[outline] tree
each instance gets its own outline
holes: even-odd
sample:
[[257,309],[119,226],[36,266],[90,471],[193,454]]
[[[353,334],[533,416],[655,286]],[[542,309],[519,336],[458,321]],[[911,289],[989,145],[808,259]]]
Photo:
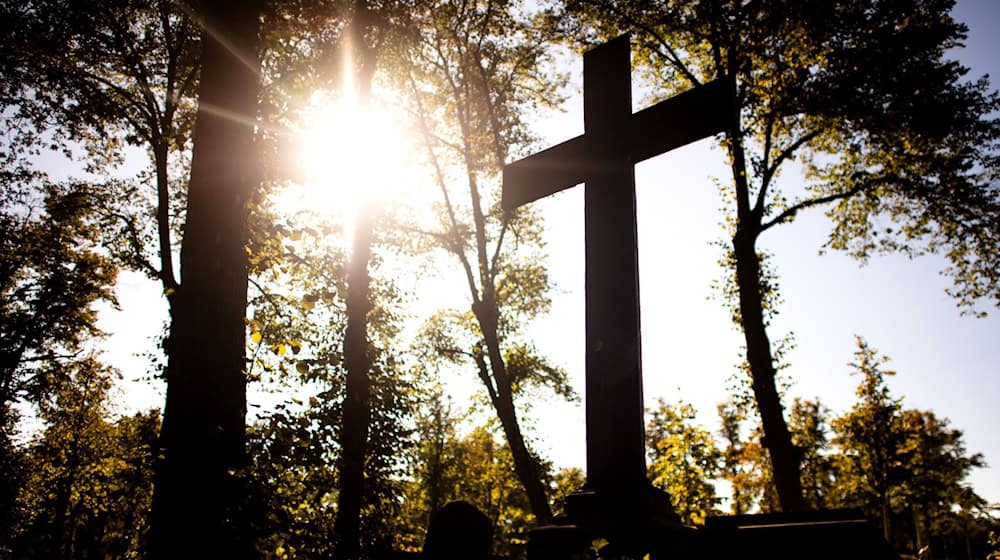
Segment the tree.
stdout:
[[[2,101],[25,126],[21,139],[40,140],[51,131],[69,154],[75,141],[86,149],[89,172],[106,172],[123,158],[125,144],[147,148],[153,169],[137,178],[139,182],[155,181],[155,201],[148,201],[135,181],[105,180],[108,226],[119,230],[108,247],[121,261],[159,280],[170,304],[171,320],[167,363],[168,400],[163,440],[165,464],[160,486],[182,483],[201,450],[220,451],[206,456],[212,476],[226,478],[226,473],[241,464],[245,397],[242,308],[245,303],[247,210],[266,166],[269,177],[285,167],[272,160],[251,163],[251,141],[263,148],[256,155],[275,155],[275,134],[254,133],[262,68],[274,75],[262,113],[273,120],[286,115],[289,98],[326,77],[314,64],[328,53],[322,44],[337,26],[329,24],[340,8],[320,2],[273,4],[263,15],[261,3],[186,6],[175,1],[126,1],[3,3],[3,13],[12,23],[11,50],[5,50]],[[169,490],[157,493],[155,523],[185,525],[181,506],[169,505],[184,496]],[[186,218],[181,258],[186,285],[173,275],[172,237]],[[220,508],[232,508],[238,489],[217,500],[230,502],[198,510],[211,517]],[[158,545],[183,542],[160,534],[179,530],[167,526],[154,532]],[[200,320],[201,310],[215,308],[218,322]],[[159,241],[159,263],[148,257],[153,240]],[[232,484],[210,483],[207,488],[225,493]],[[227,407],[200,406],[201,396]],[[272,49],[260,63],[262,43]],[[306,70],[286,79],[290,67]],[[216,536],[226,533],[195,522]],[[184,176],[192,162],[189,192]],[[198,132],[192,137],[197,108]],[[221,431],[223,444],[212,445]],[[262,16],[268,27],[259,33]],[[200,82],[201,71],[213,73]],[[199,385],[212,389],[203,395]],[[147,218],[155,216],[152,229]]]
[[682,522],[689,525],[703,525],[707,516],[718,513],[717,505],[719,501],[713,481],[720,473],[720,464],[723,458],[710,431],[694,424],[697,411],[689,404],[683,402],[673,406],[660,399],[658,406],[649,415],[646,430],[647,445],[651,461],[648,468],[651,482],[669,494],[675,512],[679,515]]
[[834,492],[836,469],[832,451],[829,422],[830,412],[819,400],[805,400],[796,398],[793,403],[789,420],[789,425],[794,443],[801,454],[801,477],[805,500],[811,509],[822,509],[832,507],[831,496]]
[[[938,419],[932,412],[904,409],[901,400],[893,397],[886,384],[886,378],[896,373],[883,368],[889,358],[882,357],[859,336],[855,362],[849,365],[863,378],[857,389],[859,400],[847,413],[833,420],[834,442],[841,450],[837,483],[840,505],[863,508],[881,520],[885,538],[899,549],[919,550],[934,543],[934,536],[938,535],[940,542],[956,537],[961,541],[971,537],[985,502],[963,483],[972,469],[983,465],[981,455],[967,453],[960,431],[948,428],[948,421]],[[985,530],[980,526],[980,537],[985,537]]]
[[[142,0],[69,2],[65,0],[33,0],[29,2],[2,2],[0,13],[7,22],[0,101],[17,136],[14,144],[36,153],[39,146],[49,145],[71,156],[82,147],[85,167],[103,188],[95,191],[103,198],[98,206],[109,234],[107,246],[120,263],[158,280],[168,297],[179,287],[173,264],[174,238],[179,230],[189,150],[196,106],[194,97],[198,86],[200,40],[196,23],[179,3],[168,0]],[[152,166],[133,179],[111,178],[111,173],[128,155],[129,146],[146,150]]]
[[28,397],[36,402],[46,384],[46,365],[69,358],[80,351],[84,342],[101,334],[96,325],[96,311],[92,304],[101,301],[116,303],[112,288],[117,274],[117,267],[97,250],[99,232],[93,219],[89,188],[79,184],[57,185],[47,182],[40,185],[5,184],[5,204],[0,209],[0,250],[3,263],[0,267],[0,412],[5,426],[7,410],[16,399]]
[[[462,500],[472,503],[489,517],[494,527],[494,553],[511,558],[523,558],[526,550],[528,532],[534,520],[534,511],[516,471],[510,448],[499,441],[490,426],[476,426],[464,436],[455,428],[463,422],[462,417],[452,415],[448,407],[439,396],[428,406],[417,433],[424,435],[415,450],[409,484],[404,492],[404,526],[410,534],[403,540],[418,551],[431,514],[450,501]],[[551,477],[548,464],[542,464],[542,482],[548,488]],[[579,481],[579,476],[566,474],[566,482]],[[576,489],[556,487],[563,492]]]
[[[718,408],[721,426],[718,433],[724,440],[722,477],[731,484],[732,513],[737,515],[747,513],[756,508],[762,512],[773,512],[781,509],[774,486],[770,459],[761,442],[764,436],[759,423],[745,434],[744,425],[747,416],[744,408],[751,405],[743,399],[721,403]],[[802,481],[807,502],[811,508],[838,507],[840,498],[837,488],[837,456],[830,442],[829,427],[829,410],[818,401],[797,399],[793,402],[789,425],[793,440],[802,453]]]
[[54,185],[33,173],[21,173],[6,167],[2,189],[4,200],[0,207],[0,469],[10,483],[0,494],[0,533],[10,534],[15,517],[16,483],[22,470],[12,439],[18,418],[14,405],[19,401],[37,404],[49,395],[54,381],[49,377],[61,371],[54,365],[71,361],[83,351],[86,343],[102,334],[97,327],[96,302],[116,303],[113,287],[118,271],[114,263],[99,251],[100,232],[93,215],[91,189],[81,184]]
[[[967,309],[982,301],[1000,301],[1000,265],[994,257],[1000,247],[1000,232],[993,226],[1000,218],[1000,203],[996,188],[1000,122],[992,116],[1000,106],[1000,97],[988,91],[988,81],[963,82],[967,70],[944,55],[963,40],[967,29],[949,16],[954,1],[740,2],[573,0],[554,10],[558,29],[591,41],[627,31],[635,32],[639,60],[660,97],[725,76],[735,78],[735,104],[723,144],[733,179],[727,190],[732,207],[727,219],[731,244],[726,260],[735,316],[745,335],[746,359],[783,510],[803,509],[798,455],[787,426],[775,381],[775,358],[767,330],[775,286],[762,269],[763,257],[758,244],[767,230],[792,221],[803,210],[824,206],[834,226],[825,247],[845,251],[864,262],[872,253],[896,251],[912,256],[934,251],[944,254],[952,264],[944,272],[954,280],[953,295]],[[779,192],[779,172],[798,160],[806,176],[799,198]]]
[[47,425],[39,437],[27,450],[24,460],[31,469],[18,497],[26,517],[13,534],[13,557],[49,557],[56,558],[107,557],[114,558],[137,557],[143,550],[148,529],[147,518],[152,493],[153,451],[159,425],[159,414],[155,411],[109,421],[110,392],[116,373],[100,363],[91,355],[65,366],[55,364],[49,365],[62,371],[53,372],[50,396],[41,401],[39,416]]
[[170,330],[166,345],[168,360],[166,369],[167,395],[160,446],[163,459],[158,468],[152,518],[152,550],[156,558],[176,558],[190,553],[190,543],[202,543],[202,556],[251,557],[238,505],[241,492],[235,472],[245,465],[246,362],[245,350],[248,267],[248,208],[260,184],[254,158],[254,131],[260,87],[259,62],[261,5],[256,2],[224,2],[201,5],[202,37],[201,70],[185,224],[180,258],[183,280],[172,297]]
[[504,218],[497,194],[499,171],[513,151],[526,146],[525,112],[533,106],[555,99],[555,82],[540,69],[545,59],[545,45],[540,33],[515,13],[515,3],[448,2],[423,8],[414,18],[423,25],[413,47],[400,55],[404,63],[400,84],[426,147],[428,164],[441,195],[436,225],[429,229],[418,231],[457,262],[468,287],[471,304],[469,311],[443,311],[430,320],[424,334],[429,359],[471,368],[483,383],[511,450],[515,468],[538,522],[544,523],[552,517],[538,458],[529,450],[518,419],[516,397],[530,387],[549,387],[562,397],[572,397],[564,372],[546,361],[521,335],[523,325],[549,308],[549,278],[540,260],[540,220],[526,209]]
[[[251,430],[251,463],[248,471],[250,524],[259,554],[269,558],[301,555],[321,557],[334,555],[343,538],[334,521],[342,505],[345,415],[348,371],[344,349],[349,318],[348,249],[342,246],[343,225],[317,212],[309,210],[289,215],[278,213],[255,225],[250,247],[254,271],[250,304],[249,377],[284,394],[296,395],[259,421]],[[399,340],[401,297],[383,269],[383,257],[392,241],[383,228],[374,228],[369,271],[369,308],[366,314],[366,346],[369,413],[359,500],[359,550],[362,557],[379,557],[398,543],[394,524],[398,518],[400,487],[411,442],[413,408],[424,392],[406,367]]]
[[[372,396],[375,373],[372,362],[375,352],[369,343],[368,315],[373,306],[370,290],[369,264],[372,258],[373,231],[380,209],[368,203],[359,209],[354,230],[347,279],[347,295],[346,302],[347,322],[344,337],[344,363],[346,374],[340,441],[342,449],[338,464],[339,477],[339,492],[335,531],[337,535],[337,557],[346,560],[358,559],[362,548],[362,509],[365,496],[365,473],[368,460],[372,419]],[[372,82],[379,56],[379,48],[375,43],[384,36],[390,34],[388,20],[381,18],[365,0],[354,3],[345,38],[349,65],[346,71],[358,76],[347,82],[356,83],[359,110],[371,105]]]
[[885,377],[895,375],[894,371],[881,369],[888,359],[880,356],[862,338],[857,337],[858,349],[855,353],[856,361],[849,364],[853,371],[863,377],[856,391],[858,401],[850,412],[834,421],[834,428],[838,434],[836,441],[845,451],[843,459],[845,473],[840,476],[852,485],[846,491],[855,500],[861,500],[864,506],[873,506],[882,523],[884,539],[892,542],[891,521],[891,494],[906,476],[904,467],[905,437],[899,428],[900,401],[892,397],[885,383]]
[[[257,60],[260,7],[255,3],[211,3],[189,9],[173,1],[139,1],[131,2],[4,2],[3,9],[12,48],[3,56],[3,101],[23,125],[21,138],[36,140],[52,133],[68,152],[76,141],[86,149],[88,169],[100,173],[123,159],[124,144],[147,147],[153,164],[154,202],[126,181],[105,181],[109,194],[117,190],[140,208],[138,215],[119,202],[107,206],[109,223],[121,231],[109,248],[125,262],[159,280],[170,303],[171,321],[167,370],[168,395],[162,436],[165,460],[159,476],[154,521],[154,552],[170,557],[169,546],[183,547],[187,537],[205,536],[208,543],[226,539],[224,505],[227,473],[242,462],[245,398],[243,342],[246,281],[246,207],[259,179],[254,176],[251,153],[259,82]],[[184,285],[174,275],[171,234],[178,225],[171,222],[178,198],[187,203],[181,261]],[[187,197],[176,197],[184,182],[170,180],[171,154],[182,152],[195,143]],[[156,238],[160,256],[156,265],[148,257],[149,244]],[[156,226],[151,233],[142,211],[154,214]],[[172,163],[185,167],[183,156]],[[195,119],[199,130],[190,136]],[[199,97],[195,116],[195,91]]]
[[761,467],[767,468],[754,459],[760,455],[758,443],[752,438],[745,438],[743,426],[746,416],[743,406],[732,400],[718,404],[717,411],[720,421],[720,428],[717,433],[726,446],[721,451],[720,471],[718,476],[730,483],[731,489],[730,501],[732,514],[737,515],[748,513],[757,502],[760,491],[758,481]]
[[913,528],[913,550],[919,550],[932,544],[934,537],[954,536],[965,541],[974,535],[976,529],[983,533],[977,518],[985,516],[986,502],[964,483],[973,468],[985,466],[982,454],[968,454],[962,441],[962,431],[949,428],[947,419],[939,419],[932,411],[902,410],[899,421],[901,430],[906,434],[907,458],[905,466],[908,473],[900,488],[900,509],[909,514]]

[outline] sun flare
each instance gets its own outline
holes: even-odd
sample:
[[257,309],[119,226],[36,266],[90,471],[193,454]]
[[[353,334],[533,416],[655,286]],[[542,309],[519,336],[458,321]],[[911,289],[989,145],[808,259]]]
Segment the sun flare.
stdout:
[[348,225],[369,205],[381,205],[412,178],[413,168],[410,159],[412,147],[404,122],[385,107],[376,103],[361,104],[354,96],[333,97],[318,91],[312,97],[308,106],[301,111],[300,129],[297,135],[297,165],[301,171],[301,184],[294,186],[288,194],[297,200],[290,205],[328,215],[336,215]]

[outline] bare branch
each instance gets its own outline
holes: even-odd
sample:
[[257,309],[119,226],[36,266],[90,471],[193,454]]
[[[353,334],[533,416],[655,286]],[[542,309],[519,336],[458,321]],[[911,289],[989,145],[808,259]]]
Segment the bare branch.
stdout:
[[178,286],[172,277],[169,278],[163,275],[163,271],[155,267],[152,263],[148,261],[143,253],[143,243],[133,217],[116,212],[109,215],[114,218],[121,220],[126,228],[126,239],[131,250],[131,261],[149,276],[160,280],[164,290],[176,290]]
[[791,219],[800,211],[811,207],[826,204],[835,201],[851,197],[867,189],[872,183],[860,182],[846,191],[803,201],[791,206],[773,219],[763,224],[760,229],[760,232],[765,231],[771,227],[787,221]]
[[608,3],[594,2],[591,4],[601,9],[609,10],[615,12],[619,16],[627,20],[634,26],[653,38],[656,43],[667,52],[665,57],[671,65],[681,73],[692,85],[697,86],[701,85],[701,82],[682,61],[677,53],[669,42],[647,24],[626,16],[616,4],[609,5]]

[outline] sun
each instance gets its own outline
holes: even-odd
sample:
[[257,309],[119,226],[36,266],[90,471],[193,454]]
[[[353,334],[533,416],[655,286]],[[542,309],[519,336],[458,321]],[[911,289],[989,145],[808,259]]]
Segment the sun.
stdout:
[[353,95],[333,96],[325,92],[316,92],[311,96],[309,104],[301,110],[296,150],[297,166],[301,171],[301,184],[294,186],[288,194],[298,201],[296,206],[323,214],[337,216],[347,224],[354,221],[358,213],[382,205],[412,179],[414,170],[411,159],[413,145],[404,120],[385,105],[375,101],[362,104]]

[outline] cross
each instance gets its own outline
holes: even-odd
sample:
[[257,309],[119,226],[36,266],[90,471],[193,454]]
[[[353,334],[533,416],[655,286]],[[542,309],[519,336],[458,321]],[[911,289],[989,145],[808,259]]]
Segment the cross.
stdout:
[[585,183],[586,422],[588,486],[595,491],[627,496],[648,485],[646,474],[640,345],[640,314],[634,173],[634,164],[725,130],[733,118],[733,81],[722,78],[632,114],[629,36],[624,35],[584,53],[584,134],[506,166],[503,171],[502,205],[506,211],[581,183]]

